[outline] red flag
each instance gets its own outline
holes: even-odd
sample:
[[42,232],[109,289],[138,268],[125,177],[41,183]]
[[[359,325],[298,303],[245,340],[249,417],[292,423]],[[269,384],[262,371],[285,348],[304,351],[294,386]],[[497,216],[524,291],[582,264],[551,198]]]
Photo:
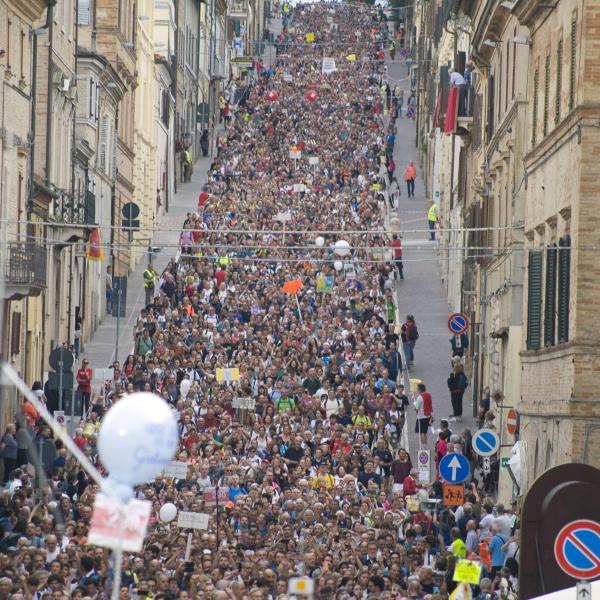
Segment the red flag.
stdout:
[[458,86],[452,86],[449,94],[446,113],[444,123],[444,132],[448,134],[455,133],[457,125],[458,99]]
[[101,234],[99,228],[96,228],[91,231],[88,239],[87,254],[87,259],[94,261],[104,261],[104,253],[102,245]]

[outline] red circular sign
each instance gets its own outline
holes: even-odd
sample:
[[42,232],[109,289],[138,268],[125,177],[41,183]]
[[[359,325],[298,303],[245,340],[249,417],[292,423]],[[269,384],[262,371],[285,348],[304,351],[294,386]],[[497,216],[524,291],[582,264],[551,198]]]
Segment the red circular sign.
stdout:
[[557,563],[566,574],[576,579],[593,579],[600,576],[600,526],[597,522],[586,519],[581,519],[572,522],[563,527],[557,536],[554,547],[554,552]]
[[515,434],[517,430],[518,424],[518,419],[517,412],[512,408],[507,412],[506,423],[507,429],[509,434]]
[[467,331],[469,327],[469,321],[467,316],[461,313],[454,313],[449,317],[448,322],[448,328],[450,332],[456,335],[459,335]]

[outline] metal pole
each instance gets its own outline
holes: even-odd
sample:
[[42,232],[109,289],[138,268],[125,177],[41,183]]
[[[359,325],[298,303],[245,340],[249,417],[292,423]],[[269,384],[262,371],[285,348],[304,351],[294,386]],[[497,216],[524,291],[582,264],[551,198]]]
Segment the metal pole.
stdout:
[[193,532],[189,532],[188,534],[186,547],[185,556],[185,562],[187,562],[190,560],[192,544]]
[[115,349],[115,353],[114,360],[118,361],[119,344],[120,328],[121,299],[122,293],[121,285],[119,282],[119,287],[117,293],[117,321],[116,330]]
[[72,438],[73,437],[74,431],[74,415],[75,393],[75,386],[73,385],[71,392],[71,408],[70,413],[69,434]]
[[[63,376],[64,354],[64,343],[60,348],[59,372],[59,411],[63,411]],[[73,384],[74,386],[74,381]]]
[[216,502],[216,537],[217,553],[219,548],[220,543],[219,536],[219,490],[218,479],[215,486]]

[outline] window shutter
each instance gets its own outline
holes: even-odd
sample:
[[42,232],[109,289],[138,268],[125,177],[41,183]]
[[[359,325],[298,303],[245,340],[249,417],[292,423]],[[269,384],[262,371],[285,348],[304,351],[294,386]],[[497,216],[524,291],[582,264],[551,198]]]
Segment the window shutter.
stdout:
[[549,100],[550,78],[550,54],[546,54],[545,63],[544,70],[545,68],[544,95],[543,118],[543,136],[546,137],[548,130],[548,116]]
[[538,249],[533,249],[529,251],[528,272],[528,292],[527,323],[527,349],[532,350],[540,350],[541,321],[541,301],[542,279],[542,251]]
[[10,340],[11,355],[14,356],[20,354],[21,326],[21,312],[13,312],[11,320],[11,333]]
[[90,25],[91,0],[78,0],[77,17],[77,25]]
[[114,131],[112,136],[111,153],[111,169],[110,174],[113,180],[117,179],[116,178],[117,166],[117,141],[118,135],[117,131]]
[[544,346],[551,346],[555,344],[556,316],[556,293],[557,271],[557,250],[556,245],[551,245],[546,250],[546,268],[545,291],[544,314]]
[[563,42],[561,38],[558,43],[557,50],[557,60],[556,83],[556,93],[555,116],[555,123],[558,123],[560,119],[561,107],[562,81],[562,64],[563,46]]
[[98,165],[100,169],[105,170],[107,169],[107,160],[108,138],[108,116],[103,116],[101,128],[100,133],[100,138],[98,158]]
[[536,145],[537,137],[537,129],[538,107],[538,98],[539,76],[539,70],[537,67],[534,73],[533,84],[533,95],[532,118],[532,136],[531,141],[532,147]]
[[495,90],[494,87],[495,83],[493,74],[488,77],[488,108],[487,131],[487,137],[488,141],[492,138],[494,131],[494,104],[495,100],[494,95]]
[[569,110],[574,109],[575,99],[575,84],[576,62],[576,49],[577,27],[577,22],[574,16],[571,25],[571,43],[570,64],[569,87]]
[[563,343],[568,341],[569,337],[569,312],[570,290],[570,266],[571,252],[570,248],[571,244],[570,236],[566,235],[559,240],[558,261],[558,339],[558,343]]

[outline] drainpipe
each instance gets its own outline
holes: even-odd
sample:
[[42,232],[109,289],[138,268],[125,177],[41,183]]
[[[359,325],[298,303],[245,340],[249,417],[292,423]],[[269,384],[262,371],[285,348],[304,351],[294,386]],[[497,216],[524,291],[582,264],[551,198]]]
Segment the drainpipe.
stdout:
[[50,0],[47,11],[47,21],[46,25],[48,29],[49,38],[48,39],[48,66],[47,89],[47,105],[46,128],[46,148],[45,167],[46,183],[50,184],[51,156],[52,130],[52,118],[53,112],[52,89],[53,65],[52,55],[53,41],[53,8],[57,0]]

